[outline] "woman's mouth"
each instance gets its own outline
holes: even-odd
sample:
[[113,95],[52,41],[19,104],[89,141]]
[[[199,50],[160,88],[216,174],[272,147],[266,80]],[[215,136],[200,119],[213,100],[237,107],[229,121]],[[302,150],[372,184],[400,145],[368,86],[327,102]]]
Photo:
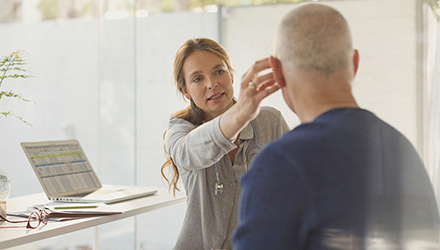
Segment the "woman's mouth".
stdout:
[[208,98],[208,101],[217,99],[218,98],[222,97],[225,93],[226,92],[221,92],[223,93],[216,94]]

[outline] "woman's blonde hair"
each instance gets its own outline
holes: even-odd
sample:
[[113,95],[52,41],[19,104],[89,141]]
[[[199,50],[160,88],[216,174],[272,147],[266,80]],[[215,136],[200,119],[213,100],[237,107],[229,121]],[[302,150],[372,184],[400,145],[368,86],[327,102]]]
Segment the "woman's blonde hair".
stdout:
[[[174,81],[178,90],[184,98],[183,91],[187,87],[183,70],[183,65],[187,57],[197,50],[206,51],[213,53],[225,62],[230,72],[234,72],[228,55],[223,47],[215,41],[207,38],[194,38],[188,40],[180,47],[175,56],[173,67],[173,73]],[[161,173],[164,178],[169,184],[169,189],[173,189],[174,195],[176,190],[180,191],[177,185],[180,175],[177,167],[164,147],[167,158],[161,169]],[[185,109],[175,113],[171,119],[176,118],[182,118],[195,125],[198,126],[202,124],[205,118],[204,112],[195,104],[193,100],[190,100],[190,105]],[[167,167],[171,167],[172,175],[171,179],[168,179],[164,173],[164,171]]]

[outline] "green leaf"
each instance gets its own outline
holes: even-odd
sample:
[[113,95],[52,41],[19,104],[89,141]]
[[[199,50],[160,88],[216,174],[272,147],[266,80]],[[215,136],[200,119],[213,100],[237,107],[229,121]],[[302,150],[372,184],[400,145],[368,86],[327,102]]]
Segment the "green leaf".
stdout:
[[30,78],[31,76],[24,75],[14,74],[12,75],[8,75],[0,76],[0,79],[13,78]]
[[[0,58],[0,87],[5,79],[10,78],[29,78],[35,76],[29,76],[25,73],[21,74],[17,74],[17,71],[26,72],[25,68],[21,67],[27,63],[21,58],[22,52],[20,51],[16,51],[7,56]],[[2,97],[15,98],[19,99],[26,102],[32,102],[36,104],[34,101],[30,101],[15,93],[11,91],[0,91],[0,101]],[[0,118],[3,117],[12,116],[18,119],[27,124],[33,128],[31,124],[26,121],[20,116],[16,114],[9,112],[5,112],[1,111],[0,114]]]
[[16,98],[20,99],[26,102],[34,102],[32,103],[36,104],[36,102],[26,99],[17,94],[13,93],[15,92],[10,91],[8,92],[4,91],[0,91],[0,101],[3,96],[7,97]]
[[26,121],[20,116],[16,114],[14,114],[8,111],[9,112],[4,112],[0,111],[0,119],[2,115],[6,117],[9,115],[14,117],[18,119],[24,123],[28,125],[34,129],[32,125],[28,122]]

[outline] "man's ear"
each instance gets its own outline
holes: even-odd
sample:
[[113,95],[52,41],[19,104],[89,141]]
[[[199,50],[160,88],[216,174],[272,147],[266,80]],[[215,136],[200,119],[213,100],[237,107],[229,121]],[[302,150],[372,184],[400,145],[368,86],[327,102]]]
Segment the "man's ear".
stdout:
[[360,59],[358,50],[355,49],[354,52],[353,59],[354,75],[352,76],[356,76],[356,74],[359,68],[359,65]]
[[278,59],[272,56],[270,56],[269,61],[273,71],[274,77],[275,80],[280,88],[282,88],[286,86],[284,76],[282,72],[282,68],[281,63]]

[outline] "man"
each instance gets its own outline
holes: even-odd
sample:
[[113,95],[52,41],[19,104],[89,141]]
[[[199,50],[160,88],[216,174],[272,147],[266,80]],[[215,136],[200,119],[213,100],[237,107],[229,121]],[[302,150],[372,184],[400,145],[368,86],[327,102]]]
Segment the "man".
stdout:
[[301,4],[286,15],[279,25],[274,42],[275,56],[270,58],[275,78],[289,107],[301,119],[301,124],[278,140],[267,145],[254,160],[249,172],[241,179],[242,191],[239,225],[233,239],[235,249],[367,249],[371,246],[375,249],[437,249],[439,217],[433,189],[423,164],[415,149],[403,135],[368,111],[360,108],[352,94],[351,85],[358,69],[360,55],[353,48],[348,23],[338,11],[324,4]]

